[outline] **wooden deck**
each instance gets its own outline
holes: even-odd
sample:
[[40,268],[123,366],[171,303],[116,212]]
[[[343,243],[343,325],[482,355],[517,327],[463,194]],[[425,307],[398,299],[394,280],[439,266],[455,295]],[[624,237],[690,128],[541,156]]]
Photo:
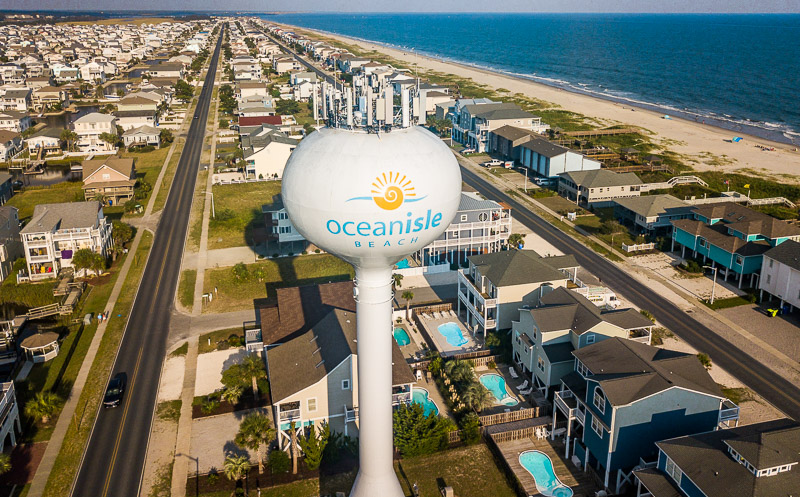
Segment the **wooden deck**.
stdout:
[[[553,463],[555,474],[562,483],[570,487],[574,493],[574,497],[592,497],[597,489],[590,476],[570,463],[565,463],[557,452],[558,445],[552,445],[548,440],[536,440],[531,438],[506,442],[501,442],[497,444],[507,463],[520,482],[525,493],[532,497],[542,496],[537,489],[534,478],[519,462],[520,453],[530,450],[538,450],[548,455]],[[563,452],[563,445],[560,450]]]

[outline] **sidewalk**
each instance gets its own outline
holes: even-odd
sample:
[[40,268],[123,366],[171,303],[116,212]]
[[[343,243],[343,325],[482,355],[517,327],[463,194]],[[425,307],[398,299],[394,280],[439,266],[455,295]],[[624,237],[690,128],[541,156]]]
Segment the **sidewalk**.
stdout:
[[[197,274],[195,282],[194,299],[192,309],[192,314],[196,316],[201,314],[202,310],[202,298],[204,283],[205,270],[209,260],[208,247],[208,235],[211,204],[213,201],[213,196],[212,192],[217,139],[216,134],[219,122],[219,94],[217,94],[213,127],[210,162],[208,168],[207,182],[205,186],[206,196],[204,206],[201,231],[200,247],[195,260]],[[215,82],[220,78],[220,71],[217,71]]]

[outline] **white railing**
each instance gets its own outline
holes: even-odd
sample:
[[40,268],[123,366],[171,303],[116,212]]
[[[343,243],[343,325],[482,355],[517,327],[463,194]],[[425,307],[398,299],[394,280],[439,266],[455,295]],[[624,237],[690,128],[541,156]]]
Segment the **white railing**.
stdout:
[[358,407],[356,407],[351,409],[345,408],[345,422],[353,422],[357,420],[358,420],[359,415],[359,411]]
[[[585,422],[585,412],[577,407],[578,402],[572,391],[568,390],[560,391],[555,392],[554,398],[556,406],[566,415],[570,418],[575,418],[583,425]],[[576,406],[575,408],[570,407],[566,399],[570,399],[574,399]]]
[[655,250],[655,243],[644,243],[642,244],[636,244],[632,245],[622,244],[622,249],[628,253],[636,251],[649,250]]
[[411,402],[411,392],[402,392],[398,393],[392,394],[392,406],[403,404],[407,404]]
[[284,411],[280,412],[280,422],[290,422],[296,420],[300,418],[300,409],[294,409],[292,410]]

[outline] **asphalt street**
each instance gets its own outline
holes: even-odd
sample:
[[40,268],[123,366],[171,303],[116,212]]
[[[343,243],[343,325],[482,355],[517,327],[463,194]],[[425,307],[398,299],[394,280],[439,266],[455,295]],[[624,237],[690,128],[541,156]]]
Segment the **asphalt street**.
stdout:
[[763,364],[758,363],[745,351],[725,340],[693,318],[691,314],[682,310],[577,240],[554,227],[508,195],[488,183],[473,172],[462,166],[462,180],[489,199],[505,202],[511,206],[514,217],[558,249],[567,254],[574,254],[579,264],[599,278],[616,292],[640,308],[650,310],[659,322],[697,350],[708,354],[712,362],[730,373],[790,417],[800,421],[800,388],[782,377]]
[[323,71],[304,59],[294,51],[278,39],[267,33],[266,34],[271,38],[273,42],[279,45],[283,49],[290,54],[299,62],[309,70],[315,72],[321,79],[326,81],[331,84],[342,84],[336,82],[333,77]]
[[195,112],[197,119],[192,120],[169,194],[155,237],[151,251],[112,373],[125,372],[128,379],[127,390],[120,406],[113,409],[101,409],[94,425],[72,493],[76,497],[112,496],[119,497],[137,497],[139,492],[169,327],[170,313],[173,305],[206,126],[221,43],[221,35],[213,54]]

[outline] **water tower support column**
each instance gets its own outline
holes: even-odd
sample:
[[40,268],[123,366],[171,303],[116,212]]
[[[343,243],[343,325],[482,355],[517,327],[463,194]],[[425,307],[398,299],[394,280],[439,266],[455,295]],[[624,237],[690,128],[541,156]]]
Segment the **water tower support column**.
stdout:
[[390,266],[386,268],[356,268],[356,308],[358,375],[359,439],[360,468],[349,497],[403,497],[404,493],[394,472],[393,465],[392,379],[392,335],[391,331],[392,295],[391,283],[392,271]]

